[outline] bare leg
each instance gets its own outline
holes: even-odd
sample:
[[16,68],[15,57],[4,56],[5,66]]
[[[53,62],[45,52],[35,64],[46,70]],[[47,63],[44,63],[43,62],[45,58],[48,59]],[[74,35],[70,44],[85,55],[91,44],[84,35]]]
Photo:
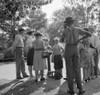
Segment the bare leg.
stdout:
[[60,69],[60,72],[62,78],[62,69]]
[[30,78],[33,77],[32,70],[32,66],[28,66],[29,74],[30,74]]
[[35,73],[36,79],[38,79],[38,70],[36,70]]
[[41,79],[42,78],[44,77],[44,70],[40,70]]

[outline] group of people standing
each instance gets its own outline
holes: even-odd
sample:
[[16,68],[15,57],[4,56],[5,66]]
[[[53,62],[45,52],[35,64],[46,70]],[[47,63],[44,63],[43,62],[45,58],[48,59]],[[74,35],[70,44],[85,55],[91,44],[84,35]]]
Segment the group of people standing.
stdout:
[[[82,29],[74,26],[74,24],[75,20],[71,17],[67,17],[64,22],[64,30],[60,38],[57,38],[59,37],[54,38],[54,45],[52,48],[49,44],[49,40],[47,37],[46,39],[42,38],[42,34],[39,32],[33,31],[33,30],[28,32],[27,34],[28,36],[25,46],[25,51],[27,55],[27,63],[30,76],[31,77],[33,77],[32,70],[36,71],[35,72],[35,81],[38,82],[38,76],[40,75],[40,80],[43,81],[45,80],[44,74],[44,70],[48,68],[48,70],[49,72],[50,70],[50,56],[52,52],[52,62],[54,62],[55,76],[56,79],[61,79],[62,77],[62,72],[63,64],[62,55],[65,59],[66,69],[67,74],[66,75],[68,83],[68,87],[69,89],[67,92],[71,94],[74,94],[73,79],[75,79],[77,86],[77,87],[79,90],[79,94],[81,94],[85,93],[85,91],[82,86],[81,69],[83,67],[84,79],[87,79],[86,73],[88,72],[90,75],[90,69],[88,69],[84,68],[88,65],[85,64],[88,64],[89,65],[87,61],[91,64],[91,71],[94,70],[94,72],[91,72],[91,75],[93,75],[95,71],[96,75],[97,73],[97,63],[94,65],[96,60],[96,59],[99,54],[99,50],[95,47],[94,43],[90,43],[86,40],[93,40],[92,35],[88,29]],[[21,29],[19,29],[19,34],[17,34],[13,43],[12,48],[11,48],[14,53],[15,51],[16,67],[16,78],[18,79],[22,79],[21,74],[22,72],[23,77],[28,77],[28,76],[25,71],[24,56],[24,48],[23,35],[24,31],[21,27]],[[49,57],[45,58],[42,57],[43,53],[43,51],[48,51],[50,55],[49,56]],[[65,43],[65,47],[62,47],[58,42]],[[92,49],[89,49],[90,45]],[[87,50],[89,50],[88,53],[87,53],[86,54]],[[96,53],[93,52],[96,50]],[[83,56],[86,55],[85,57]],[[88,57],[87,55],[88,54]],[[48,67],[47,66],[48,64]],[[39,73],[40,71],[40,74]],[[89,79],[89,76],[88,77]]]
[[[46,59],[45,59],[41,57],[42,53],[42,51],[44,51],[45,50],[44,41],[42,40],[41,39],[42,34],[37,32],[35,34],[34,32],[35,39],[32,34],[33,34],[34,31],[29,31],[27,34],[28,37],[27,38],[25,47],[24,47],[23,36],[24,31],[23,29],[19,29],[19,35],[18,33],[15,37],[15,39],[12,46],[12,50],[14,51],[15,55],[15,59],[17,59],[16,62],[16,78],[18,79],[22,79],[21,74],[22,72],[23,77],[29,77],[25,72],[25,69],[23,71],[23,67],[24,69],[25,67],[24,56],[24,50],[25,48],[25,50],[27,57],[27,63],[30,76],[31,77],[33,77],[32,71],[35,70],[35,72],[36,80],[34,81],[38,81],[38,74],[40,70],[41,81],[44,80],[43,73],[44,73],[44,69],[46,69],[47,68],[46,63]],[[24,73],[27,75],[24,76],[23,72]],[[21,52],[21,54],[19,53]],[[22,65],[23,63],[24,65]],[[19,51],[20,49],[20,52]]]
[[[100,42],[99,35],[95,33],[93,33],[92,36],[86,39],[82,40],[79,44],[79,49],[80,57],[81,71],[83,76],[82,77],[82,81],[86,83],[86,82],[90,81],[90,80],[98,77],[99,73],[98,62],[99,64],[99,58],[100,46]],[[85,28],[83,29],[89,32],[89,29],[87,28]]]

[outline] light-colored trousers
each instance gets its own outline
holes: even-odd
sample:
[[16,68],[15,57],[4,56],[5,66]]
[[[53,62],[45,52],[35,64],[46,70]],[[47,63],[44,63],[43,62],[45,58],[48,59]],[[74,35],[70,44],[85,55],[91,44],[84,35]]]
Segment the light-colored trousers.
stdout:
[[24,56],[24,52],[23,48],[22,48],[19,47],[15,49],[15,56],[16,70],[16,78],[21,77],[21,72],[23,76],[23,77],[27,75],[25,71],[25,67]]

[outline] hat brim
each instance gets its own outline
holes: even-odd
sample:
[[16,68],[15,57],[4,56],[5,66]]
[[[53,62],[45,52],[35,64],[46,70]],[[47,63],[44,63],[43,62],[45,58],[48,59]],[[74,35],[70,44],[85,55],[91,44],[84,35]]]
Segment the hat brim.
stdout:
[[28,34],[32,34],[34,32],[30,31],[28,32],[26,33]]
[[66,22],[66,20],[62,23],[66,23],[76,21],[74,19],[72,20],[67,20]]
[[19,31],[26,31],[23,29],[19,29]]
[[42,34],[40,33],[35,33],[34,36],[42,36]]
[[32,33],[36,31],[34,30],[30,30],[31,33],[32,31]]

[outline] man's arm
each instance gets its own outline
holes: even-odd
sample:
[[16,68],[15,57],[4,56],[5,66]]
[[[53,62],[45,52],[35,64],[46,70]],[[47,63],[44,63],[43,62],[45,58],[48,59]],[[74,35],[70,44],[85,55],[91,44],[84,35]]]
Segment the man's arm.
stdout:
[[82,38],[78,39],[78,40],[75,44],[77,45],[80,41],[85,39],[91,36],[92,35],[88,32],[82,29],[78,28],[78,30],[77,30],[80,36],[81,34],[82,36]]
[[88,32],[82,29],[79,29],[79,34],[83,36],[83,37],[78,40],[80,40],[85,39],[92,36],[91,35],[89,32]]
[[17,44],[19,39],[18,36],[16,36],[13,43],[12,48],[12,52],[14,50]]
[[61,36],[60,42],[64,42],[66,34],[65,35],[65,30],[64,30]]

